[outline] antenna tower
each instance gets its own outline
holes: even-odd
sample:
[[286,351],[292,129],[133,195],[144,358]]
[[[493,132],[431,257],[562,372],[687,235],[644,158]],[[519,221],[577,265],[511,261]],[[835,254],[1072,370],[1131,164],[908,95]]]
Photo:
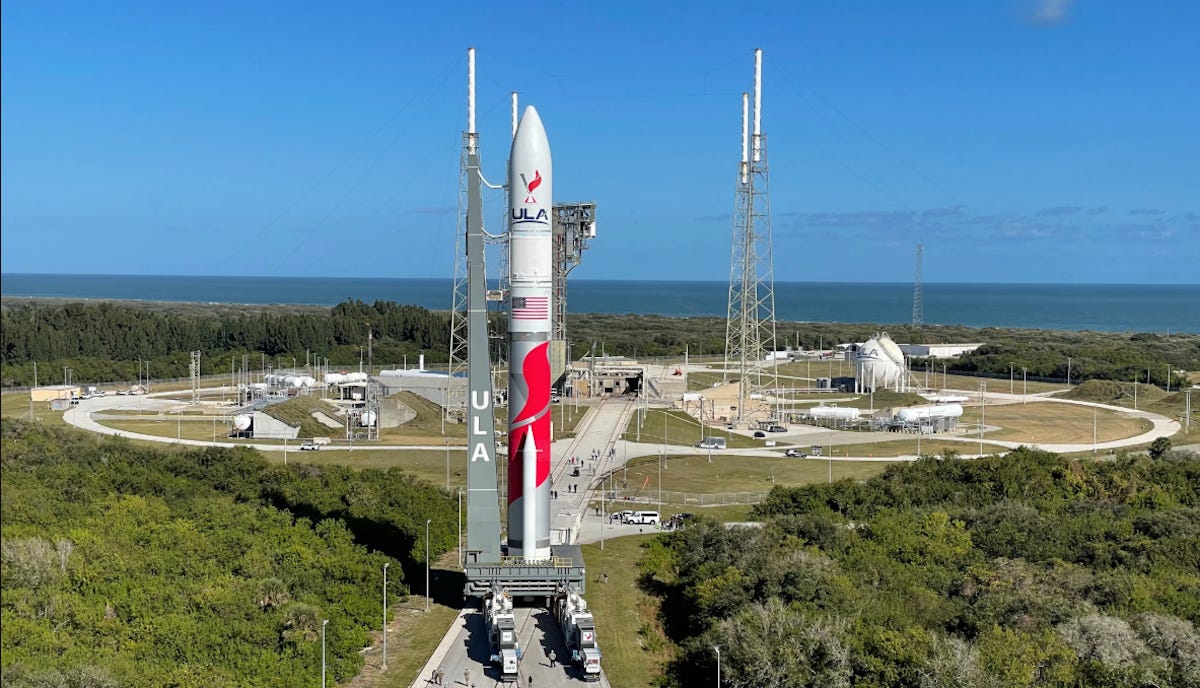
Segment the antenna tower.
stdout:
[[735,188],[735,205],[728,304],[724,381],[728,383],[732,374],[740,379],[737,408],[733,410],[732,417],[736,422],[746,422],[753,413],[745,407],[752,395],[778,388],[774,362],[766,359],[774,351],[775,331],[772,244],[766,137],[761,130],[762,70],[762,53],[761,49],[755,51],[754,107],[753,114],[754,127],[752,139],[748,133],[748,95],[742,94],[742,150]]
[[916,248],[916,258],[913,299],[912,316],[912,323],[913,335],[915,336],[923,323],[923,303],[922,286],[923,278],[922,273],[923,251],[923,244],[918,244]]

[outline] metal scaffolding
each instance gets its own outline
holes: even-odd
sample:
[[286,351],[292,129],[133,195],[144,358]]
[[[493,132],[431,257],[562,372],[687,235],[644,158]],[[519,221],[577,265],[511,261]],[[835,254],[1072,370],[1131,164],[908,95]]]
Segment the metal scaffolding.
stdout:
[[596,236],[596,204],[592,202],[554,204],[553,209],[553,236],[554,258],[553,297],[553,332],[552,339],[565,341],[567,337],[566,328],[567,296],[567,275],[581,263],[583,251],[587,249],[590,240]]

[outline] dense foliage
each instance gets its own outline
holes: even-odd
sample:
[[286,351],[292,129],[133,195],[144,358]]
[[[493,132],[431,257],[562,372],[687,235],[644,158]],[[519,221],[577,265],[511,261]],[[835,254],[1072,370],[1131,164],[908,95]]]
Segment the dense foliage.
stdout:
[[255,686],[308,687],[319,682],[321,621],[328,618],[327,647],[330,677],[340,681],[358,672],[369,631],[379,627],[381,566],[395,560],[388,579],[397,597],[406,592],[404,568],[414,571],[424,562],[424,519],[431,518],[431,549],[437,554],[453,546],[457,508],[446,494],[399,471],[352,471],[337,467],[271,466],[251,451],[212,449],[183,451],[148,448],[118,439],[97,439],[76,431],[54,430],[4,418],[0,526],[0,649],[4,686]]
[[762,529],[731,528],[707,520],[649,543],[642,559],[643,584],[663,599],[664,627],[682,650],[664,680],[670,686],[707,685],[715,674],[715,646],[720,648],[725,687],[931,687],[1088,686],[1122,688],[1200,685],[1200,462],[1195,455],[1166,452],[1159,461],[1131,457],[1108,463],[1081,462],[1023,449],[984,460],[931,459],[892,468],[874,480],[776,489],[755,511],[767,523]]
[[[224,305],[117,303],[21,303],[4,307],[0,332],[0,366],[4,386],[33,384],[33,361],[39,362],[41,383],[62,381],[63,366],[70,366],[75,383],[136,380],[140,362],[148,360],[150,378],[159,379],[187,376],[190,351],[201,350],[203,373],[227,373],[246,356],[251,367],[302,365],[307,356],[328,358],[333,366],[357,366],[371,328],[374,361],[396,366],[406,357],[412,363],[422,351],[431,365],[443,364],[448,360],[449,314],[388,302],[347,301],[327,310],[312,307],[276,306],[254,309]],[[967,357],[950,361],[950,371],[1007,378],[1012,364],[1018,376],[1024,366],[1031,378],[1065,379],[1070,361],[1072,381],[1092,379],[1142,380],[1165,386],[1168,370],[1200,370],[1200,336],[1086,332],[1053,332],[1014,329],[925,326],[919,333],[902,326],[891,334],[899,341],[984,342],[988,345]],[[713,355],[724,350],[725,321],[717,318],[675,318],[639,315],[569,314],[567,326],[573,358],[592,352],[640,357]],[[861,342],[887,327],[873,324],[778,323],[778,344],[812,349],[844,342]],[[504,319],[493,315],[492,328],[503,335]],[[913,367],[923,370],[924,362],[917,359]],[[1178,376],[1170,386],[1179,387]]]
[[290,367],[295,357],[302,366],[307,353],[329,359],[332,365],[358,365],[361,346],[367,345],[368,329],[372,330],[374,360],[394,362],[426,352],[431,362],[446,361],[450,327],[446,316],[418,307],[380,301],[372,304],[348,300],[324,312],[282,308],[264,313],[246,314],[183,313],[110,303],[69,303],[57,306],[23,305],[4,309],[2,317],[2,353],[4,385],[33,383],[33,361],[40,362],[42,384],[51,379],[58,383],[63,366],[71,366],[75,383],[138,379],[139,361],[149,361],[149,377],[156,379],[187,376],[191,350],[202,351],[202,370],[207,373],[228,373],[233,362],[240,367],[243,355],[249,355],[249,365],[257,369],[261,363]]

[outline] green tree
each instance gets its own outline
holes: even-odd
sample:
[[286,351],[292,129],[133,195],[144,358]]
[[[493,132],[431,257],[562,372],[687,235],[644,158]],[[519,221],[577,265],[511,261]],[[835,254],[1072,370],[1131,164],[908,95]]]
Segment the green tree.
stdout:
[[1151,459],[1156,460],[1162,459],[1164,455],[1171,451],[1173,445],[1170,439],[1166,437],[1159,437],[1152,442],[1149,448],[1149,454]]

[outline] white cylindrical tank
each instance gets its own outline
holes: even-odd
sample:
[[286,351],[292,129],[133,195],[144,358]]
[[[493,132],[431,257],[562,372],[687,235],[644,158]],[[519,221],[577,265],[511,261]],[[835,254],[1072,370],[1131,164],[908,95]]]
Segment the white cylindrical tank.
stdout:
[[353,372],[345,374],[345,382],[366,382],[368,378],[367,374],[364,372]]
[[366,411],[360,415],[359,421],[361,426],[366,427],[374,425],[376,420],[376,413],[373,411]]
[[329,373],[324,376],[324,382],[327,384],[339,384],[345,382],[345,374],[339,373],[333,372],[335,373]]
[[860,409],[849,407],[819,406],[807,410],[805,414],[813,418],[822,419],[857,420],[860,418]]
[[241,431],[249,430],[252,424],[252,416],[247,414],[239,414],[234,417],[233,423],[236,430]]
[[898,410],[895,417],[902,421],[913,421],[936,418],[953,418],[962,417],[963,409],[960,404],[939,404],[908,407],[902,408]]

